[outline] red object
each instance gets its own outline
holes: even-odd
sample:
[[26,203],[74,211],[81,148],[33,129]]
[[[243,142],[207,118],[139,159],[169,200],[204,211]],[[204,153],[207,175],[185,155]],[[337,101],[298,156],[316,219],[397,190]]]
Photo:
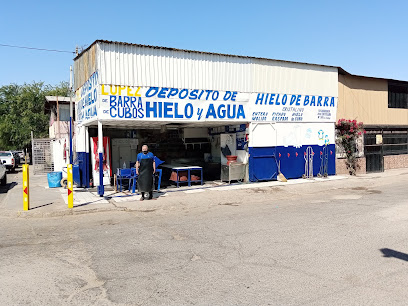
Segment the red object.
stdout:
[[279,153],[279,157],[281,157],[281,153]]
[[320,151],[320,155],[324,154],[322,153],[324,152]]
[[229,155],[226,156],[227,160],[227,165],[230,165],[230,163],[235,162],[236,162],[237,158],[237,156]]
[[290,157],[290,153],[287,153],[288,159]]
[[69,188],[68,191],[68,197],[72,192]]
[[331,156],[333,152],[331,150],[330,152]]
[[313,151],[312,155],[314,156],[315,154]]
[[295,155],[296,153],[296,157],[298,157],[298,153],[296,151]]
[[305,151],[304,153],[305,157],[307,154]]
[[27,186],[24,190],[24,193],[27,194],[28,194],[28,188]]

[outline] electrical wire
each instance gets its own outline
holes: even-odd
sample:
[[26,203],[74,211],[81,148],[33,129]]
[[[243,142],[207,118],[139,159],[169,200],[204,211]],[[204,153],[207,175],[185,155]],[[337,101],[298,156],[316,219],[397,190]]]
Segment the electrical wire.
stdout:
[[33,50],[42,51],[54,52],[67,53],[75,54],[75,52],[62,50],[47,49],[43,48],[28,47],[24,46],[20,46],[4,44],[0,44],[1,47],[8,47],[17,48]]

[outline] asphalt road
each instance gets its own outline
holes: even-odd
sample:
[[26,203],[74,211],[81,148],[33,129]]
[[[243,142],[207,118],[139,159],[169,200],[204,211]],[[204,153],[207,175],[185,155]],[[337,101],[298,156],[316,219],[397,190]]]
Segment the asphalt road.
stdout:
[[170,209],[142,212],[110,212],[45,219],[0,219],[0,305],[31,305],[166,305],[407,305],[408,294],[408,170],[392,177],[373,177],[290,186],[181,195]]

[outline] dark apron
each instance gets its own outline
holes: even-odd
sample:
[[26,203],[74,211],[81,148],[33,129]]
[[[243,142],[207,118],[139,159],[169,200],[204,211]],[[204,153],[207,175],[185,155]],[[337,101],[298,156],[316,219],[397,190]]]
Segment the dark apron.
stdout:
[[149,192],[153,191],[153,160],[149,158],[147,159],[141,159],[139,168],[139,174],[137,180],[138,191],[141,192]]

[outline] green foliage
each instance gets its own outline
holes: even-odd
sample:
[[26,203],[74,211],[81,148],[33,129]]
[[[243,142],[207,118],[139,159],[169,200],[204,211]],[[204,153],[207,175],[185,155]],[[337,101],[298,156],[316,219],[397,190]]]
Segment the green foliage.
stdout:
[[348,170],[350,175],[356,175],[357,165],[357,158],[356,141],[358,137],[365,133],[362,122],[357,123],[357,120],[353,120],[339,119],[336,125],[336,131],[337,137],[336,141],[338,145],[342,147],[346,155],[346,166]]
[[45,96],[50,95],[68,96],[69,90],[68,82],[62,82],[56,86],[46,85],[42,82],[32,82],[34,83],[21,85],[13,84],[2,86],[0,88],[0,149],[6,150],[21,149],[29,147],[31,142],[31,130],[36,138],[44,137],[48,137],[49,115],[44,113]]

